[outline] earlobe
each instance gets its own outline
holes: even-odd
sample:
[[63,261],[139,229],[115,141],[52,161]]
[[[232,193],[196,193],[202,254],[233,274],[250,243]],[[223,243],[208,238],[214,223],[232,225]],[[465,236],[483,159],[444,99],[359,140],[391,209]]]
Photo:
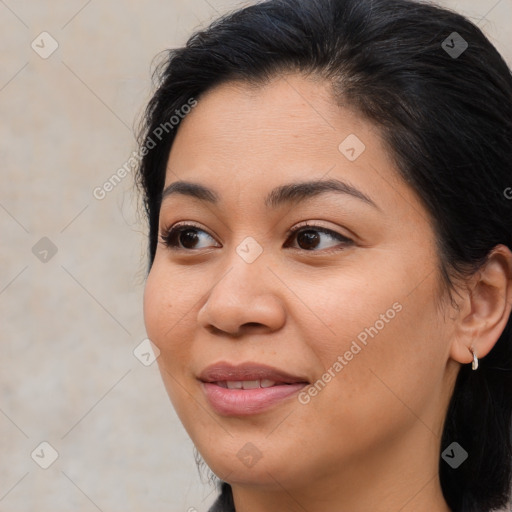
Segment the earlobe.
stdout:
[[472,367],[478,367],[478,360],[486,356],[492,349],[504,330],[510,315],[512,304],[512,253],[508,247],[501,244],[492,249],[486,262],[469,281],[455,326],[455,337],[452,343],[450,354],[453,359],[464,364],[472,363]]

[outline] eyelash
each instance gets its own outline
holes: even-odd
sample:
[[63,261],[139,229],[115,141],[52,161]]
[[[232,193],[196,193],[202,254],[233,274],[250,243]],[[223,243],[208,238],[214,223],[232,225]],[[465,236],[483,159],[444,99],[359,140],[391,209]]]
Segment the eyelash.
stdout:
[[[298,248],[295,249],[307,252],[336,252],[342,250],[346,247],[354,244],[354,241],[336,232],[320,226],[305,223],[289,230],[286,235],[287,241],[291,237],[302,231],[317,231],[329,235],[333,238],[339,240],[344,247],[342,248],[331,248],[320,250],[309,250]],[[193,224],[188,223],[186,224],[180,224],[162,230],[160,237],[161,241],[165,247],[173,251],[186,251],[188,252],[202,249],[190,249],[178,247],[174,240],[183,232],[191,229],[204,232],[213,238],[209,233],[198,226]]]

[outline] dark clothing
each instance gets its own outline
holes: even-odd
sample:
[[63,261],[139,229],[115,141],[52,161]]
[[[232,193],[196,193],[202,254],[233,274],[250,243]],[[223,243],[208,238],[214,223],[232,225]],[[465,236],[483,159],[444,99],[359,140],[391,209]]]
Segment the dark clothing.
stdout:
[[222,481],[221,488],[221,493],[208,512],[236,512],[234,505],[231,487],[228,483]]

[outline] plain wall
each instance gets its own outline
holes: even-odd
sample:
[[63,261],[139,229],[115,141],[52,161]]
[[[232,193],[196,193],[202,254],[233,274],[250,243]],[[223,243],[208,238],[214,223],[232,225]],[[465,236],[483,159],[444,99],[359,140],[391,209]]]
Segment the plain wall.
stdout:
[[[183,45],[191,32],[240,2],[207,0],[118,0],[66,1],[7,0],[0,3],[0,38],[2,42],[2,64],[0,70],[0,145],[1,167],[0,210],[0,349],[0,512],[59,511],[150,512],[206,511],[217,492],[201,482],[193,457],[193,446],[175,414],[163,386],[156,363],[145,367],[132,352],[146,338],[141,311],[145,269],[145,227],[138,219],[131,172],[100,200],[92,194],[125,164],[135,149],[134,126],[151,90],[150,65],[154,56],[163,49]],[[482,28],[508,61],[512,63],[512,0],[440,1],[468,16]],[[42,33],[46,30],[59,45],[52,55],[43,59],[31,46],[32,40],[40,53],[50,52],[52,41]],[[50,460],[51,449],[39,443],[47,441],[59,454],[48,470],[36,464]]]

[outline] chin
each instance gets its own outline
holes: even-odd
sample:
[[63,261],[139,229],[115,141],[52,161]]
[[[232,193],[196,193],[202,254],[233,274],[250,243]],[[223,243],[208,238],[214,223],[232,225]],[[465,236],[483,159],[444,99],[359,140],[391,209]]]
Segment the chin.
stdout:
[[277,456],[272,457],[276,460],[264,460],[265,456],[255,462],[242,462],[237,458],[236,454],[228,456],[225,454],[216,455],[204,458],[209,467],[218,478],[231,484],[254,486],[275,487],[277,478],[281,483],[287,480],[286,470],[289,469],[289,463],[285,464],[287,459]]
[[231,484],[254,486],[261,486],[273,489],[279,484],[291,488],[302,482],[306,484],[315,468],[306,460],[300,460],[300,446],[290,447],[281,442],[271,442],[263,432],[259,438],[252,435],[236,435],[230,436],[226,433],[222,439],[204,439],[200,442],[195,443],[197,449],[208,466],[218,478]]

